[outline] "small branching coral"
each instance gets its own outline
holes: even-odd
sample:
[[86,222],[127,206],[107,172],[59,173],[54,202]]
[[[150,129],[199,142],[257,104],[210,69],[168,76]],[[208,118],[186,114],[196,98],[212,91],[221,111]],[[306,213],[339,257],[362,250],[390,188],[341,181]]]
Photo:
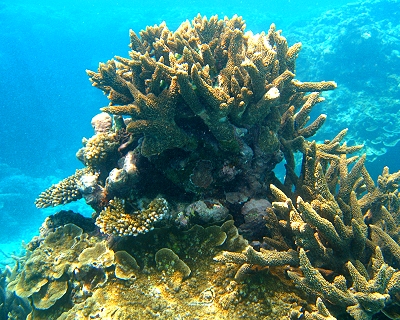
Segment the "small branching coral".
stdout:
[[58,183],[52,186],[45,191],[41,193],[35,203],[38,208],[44,208],[52,206],[56,206],[78,200],[82,198],[82,194],[78,188],[78,182],[81,178],[83,176],[90,173],[90,168],[85,168],[83,169],[78,169],[75,174],[68,177],[64,179]]
[[168,213],[168,206],[165,199],[159,198],[152,201],[149,205],[147,209],[135,212],[131,214],[126,213],[123,203],[121,199],[116,198],[110,201],[109,206],[102,211],[100,213],[96,220],[96,225],[100,227],[100,231],[106,234],[112,234],[121,236],[134,235],[147,232],[154,228],[154,223],[163,218]]

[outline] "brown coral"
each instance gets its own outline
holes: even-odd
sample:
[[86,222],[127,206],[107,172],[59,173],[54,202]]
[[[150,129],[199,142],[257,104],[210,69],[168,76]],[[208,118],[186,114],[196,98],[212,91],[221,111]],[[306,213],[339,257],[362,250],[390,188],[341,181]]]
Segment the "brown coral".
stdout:
[[[206,194],[212,197],[216,194],[235,192],[241,192],[247,197],[262,197],[266,195],[265,188],[270,182],[276,183],[272,170],[285,156],[290,170],[294,170],[293,155],[304,139],[314,135],[324,122],[325,114],[308,124],[311,109],[324,99],[316,92],[307,95],[307,92],[330,90],[336,87],[335,82],[295,82],[295,62],[302,45],[298,43],[290,47],[280,31],[272,24],[267,33],[255,34],[245,31],[245,21],[240,17],[225,18],[221,20],[214,16],[208,19],[199,15],[191,22],[183,22],[174,33],[163,23],[140,32],[140,37],[131,30],[129,58],[118,57],[99,65],[98,72],[87,71],[93,85],[107,94],[111,103],[101,110],[114,116],[97,115],[93,120],[96,135],[83,141],[84,146],[78,151],[77,156],[87,167],[92,169],[93,185],[85,189],[85,199],[98,213],[114,196],[123,199],[140,198],[140,191],[165,194],[164,177],[176,187],[196,196]],[[122,159],[128,154],[135,154],[135,178],[130,179],[121,165]],[[144,181],[154,180],[151,171],[164,176],[152,185],[141,188]],[[234,168],[233,173],[227,176],[225,168]]]
[[96,225],[100,227],[101,232],[108,234],[112,234],[122,236],[132,235],[135,236],[141,233],[145,233],[154,228],[154,223],[163,218],[168,211],[168,205],[164,198],[154,199],[145,210],[137,211],[130,214],[125,211],[124,205],[121,199],[116,198],[110,201],[109,206],[102,211],[96,220]]
[[[275,226],[281,232],[273,231],[270,237],[265,237],[265,243],[279,250],[268,250],[262,249],[258,252],[249,246],[241,253],[224,252],[215,258],[220,261],[240,264],[236,278],[242,278],[241,274],[251,265],[270,266],[289,264],[294,267],[300,266],[304,276],[300,276],[295,272],[289,272],[289,276],[305,292],[314,293],[332,304],[345,307],[346,311],[356,319],[366,319],[377,313],[393,306],[389,297],[391,290],[392,277],[397,277],[396,269],[399,259],[400,247],[396,241],[397,237],[393,231],[393,217],[384,205],[389,197],[392,203],[397,203],[396,194],[398,174],[386,174],[378,179],[381,183],[379,189],[374,186],[364,166],[365,156],[347,158],[346,154],[360,149],[339,144],[344,134],[340,134],[334,139],[335,146],[330,142],[321,145],[303,141],[299,148],[304,154],[300,177],[293,176],[292,180],[296,189],[292,192],[288,191],[289,197],[277,187],[271,185],[271,192],[277,201],[272,203],[272,209],[268,211],[267,225]],[[332,284],[318,271],[317,267],[330,269],[339,274]],[[382,217],[390,217],[389,222],[392,227],[385,231]],[[343,274],[348,276],[347,281],[356,289],[349,289]],[[365,221],[363,216],[367,212],[371,216]],[[383,227],[369,224],[373,221]],[[369,263],[373,265],[372,272],[368,268]],[[297,197],[296,206],[291,200]],[[385,260],[380,252],[385,251]],[[390,297],[396,300],[395,294]]]
[[85,168],[76,170],[75,174],[68,177],[64,179],[58,183],[53,185],[39,195],[35,202],[36,207],[40,208],[44,208],[52,206],[56,206],[78,200],[82,198],[82,195],[78,187],[78,182],[82,176],[91,172],[91,168]]
[[[303,92],[330,90],[336,87],[335,82],[305,83],[301,85],[294,81],[294,62],[301,47],[299,43],[289,48],[286,40],[273,24],[267,33],[254,35],[250,32],[244,33],[245,25],[243,19],[236,16],[231,19],[218,20],[216,16],[207,19],[198,15],[191,24],[185,21],[175,32],[171,32],[165,24],[146,29],[140,33],[141,39],[131,30],[131,46],[130,59],[118,57],[99,66],[98,73],[88,71],[92,84],[109,94],[110,106],[101,109],[112,114],[131,116],[132,121],[128,125],[127,129],[135,140],[144,137],[139,142],[141,153],[147,157],[158,155],[169,149],[176,148],[187,150],[194,150],[211,160],[212,154],[206,149],[211,146],[202,142],[201,131],[208,130],[217,141],[219,146],[224,155],[237,156],[246,153],[248,139],[252,140],[253,154],[257,148],[266,154],[273,154],[279,150],[279,135],[285,131],[279,129],[280,119],[289,108],[298,109],[304,102],[308,113],[312,106],[323,100],[314,94],[308,98]],[[297,136],[312,136],[323,123],[324,115],[309,126],[308,130],[297,130]],[[301,129],[309,119],[304,116],[298,125]],[[296,138],[294,134],[285,134],[285,139]]]

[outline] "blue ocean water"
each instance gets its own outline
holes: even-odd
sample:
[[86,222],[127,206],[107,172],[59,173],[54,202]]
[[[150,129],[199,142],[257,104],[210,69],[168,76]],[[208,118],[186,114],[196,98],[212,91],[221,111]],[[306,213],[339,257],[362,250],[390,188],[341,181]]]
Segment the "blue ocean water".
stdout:
[[[400,8],[399,1],[367,1],[350,4],[345,1],[282,0],[276,1],[151,1],[139,3],[130,1],[26,1],[0,1],[0,104],[2,120],[0,128],[0,232],[0,261],[10,264],[10,255],[19,252],[21,241],[28,241],[36,234],[45,217],[61,208],[38,210],[33,203],[38,194],[52,184],[73,173],[81,164],[74,155],[81,146],[81,138],[93,135],[89,120],[108,102],[101,92],[92,88],[84,70],[97,70],[98,63],[107,61],[115,55],[128,56],[129,29],[139,31],[147,26],[165,22],[174,31],[180,23],[200,13],[209,17],[214,14],[230,17],[235,14],[243,16],[247,24],[247,29],[255,33],[267,30],[273,21],[292,44],[301,41],[304,48],[298,60],[297,78],[304,81],[336,80],[340,88],[324,95],[327,101],[318,107],[317,113],[326,113],[329,119],[319,134],[319,139],[332,138],[342,128],[349,127],[349,144],[363,143],[370,160],[367,165],[375,179],[385,164],[393,171],[399,170],[400,140]],[[78,202],[67,207],[90,216],[91,209],[83,203]]]

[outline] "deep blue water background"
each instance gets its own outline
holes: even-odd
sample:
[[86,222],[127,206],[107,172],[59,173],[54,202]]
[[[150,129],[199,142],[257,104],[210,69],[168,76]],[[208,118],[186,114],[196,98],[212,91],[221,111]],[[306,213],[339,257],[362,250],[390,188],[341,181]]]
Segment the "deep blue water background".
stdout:
[[[147,26],[166,22],[170,30],[174,30],[186,19],[190,20],[199,13],[208,17],[217,13],[220,17],[236,14],[243,16],[247,23],[247,29],[255,33],[267,30],[273,21],[288,39],[290,44],[300,41],[310,44],[321,45],[321,39],[306,31],[308,25],[312,26],[312,20],[347,3],[343,0],[329,1],[302,0],[256,1],[147,1],[147,3],[134,1],[31,1],[0,1],[0,106],[1,114],[0,137],[0,257],[4,262],[11,251],[17,251],[21,240],[29,241],[36,233],[44,218],[61,208],[41,210],[35,208],[33,202],[38,194],[52,184],[69,175],[82,166],[74,155],[81,146],[81,139],[92,135],[90,120],[108,101],[100,91],[91,87],[84,69],[97,70],[98,63],[107,61],[115,55],[128,56],[129,28],[139,31]],[[349,61],[342,58],[342,65],[330,66],[326,73],[333,77],[328,79],[313,78],[317,62],[312,52],[305,47],[299,57],[297,78],[304,81],[335,80],[335,68],[346,68]],[[387,148],[386,152],[368,166],[375,177],[387,163],[392,171],[399,170],[399,144]],[[342,127],[349,126],[348,122],[341,126],[338,119],[330,123],[329,118],[335,109],[331,107],[328,119],[326,132],[331,139]],[[81,203],[75,203],[71,207],[88,215],[92,210]],[[339,99],[340,93],[335,92],[324,96]],[[393,108],[393,117],[400,117],[397,106]],[[352,108],[351,98],[341,108]],[[326,113],[322,104],[316,112]],[[395,8],[399,5],[397,1],[389,1]],[[363,74],[358,73],[359,81],[363,83]],[[332,29],[338,22],[332,21]],[[329,22],[325,27],[329,31]],[[359,137],[361,142],[366,137]]]

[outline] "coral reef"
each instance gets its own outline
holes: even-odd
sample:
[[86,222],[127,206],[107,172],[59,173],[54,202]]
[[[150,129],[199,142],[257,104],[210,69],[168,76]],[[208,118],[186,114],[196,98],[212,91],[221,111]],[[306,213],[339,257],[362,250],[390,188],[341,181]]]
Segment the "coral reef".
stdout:
[[[56,206],[83,198],[95,211],[91,221],[97,227],[82,229],[86,222],[73,215],[53,217],[45,223],[39,236],[27,246],[29,251],[18,275],[7,285],[19,298],[28,299],[32,306],[31,319],[132,318],[148,317],[171,318],[229,318],[270,319],[283,318],[330,319],[339,318],[370,319],[378,314],[394,319],[399,312],[400,245],[399,240],[400,204],[398,186],[400,172],[390,174],[385,167],[376,185],[365,167],[366,155],[359,155],[362,145],[348,146],[344,140],[347,128],[322,143],[307,140],[321,128],[327,117],[323,113],[310,122],[312,109],[323,100],[319,92],[336,88],[334,81],[302,82],[295,79],[295,62],[301,47],[300,43],[290,46],[273,24],[267,33],[255,34],[246,31],[243,19],[237,16],[220,20],[215,16],[208,19],[199,15],[191,23],[186,21],[173,33],[163,23],[140,32],[140,37],[131,30],[129,58],[119,57],[99,65],[98,72],[87,71],[93,85],[106,93],[110,103],[92,120],[95,136],[84,140],[77,156],[85,167],[42,193],[36,201],[36,207]],[[285,177],[281,182],[274,174],[275,165],[285,161]]]
[[[245,31],[244,19],[236,16],[219,20],[216,15],[208,19],[199,15],[190,23],[186,20],[174,33],[163,23],[140,32],[140,37],[132,30],[129,58],[116,57],[106,63],[100,63],[98,72],[87,71],[93,85],[106,93],[111,103],[91,120],[95,133],[90,139],[83,139],[83,147],[76,154],[85,167],[42,193],[36,201],[36,206],[40,208],[67,203],[83,197],[99,216],[97,222],[103,232],[110,234],[134,234],[146,231],[164,214],[149,217],[139,204],[142,198],[162,196],[174,205],[192,201],[222,202],[224,195],[240,193],[242,198],[265,198],[269,183],[275,183],[273,168],[285,158],[292,164],[296,145],[290,146],[291,142],[313,136],[327,118],[323,114],[309,124],[309,114],[314,106],[323,100],[318,92],[337,88],[333,81],[301,82],[295,79],[295,61],[301,48],[300,42],[289,47],[287,41],[273,24],[267,33],[255,34]],[[206,210],[200,210],[198,216],[206,222],[223,218],[227,214],[211,212],[214,217],[206,217]],[[187,219],[176,209],[169,218],[178,222]],[[117,220],[124,220],[123,226],[115,227]]]
[[[396,36],[400,29],[400,24],[397,16],[398,4],[391,0],[368,0],[348,4],[340,8],[329,10],[320,16],[301,24],[293,24],[288,30],[297,40],[302,42],[304,48],[297,64],[297,74],[319,79],[335,79],[339,84],[340,90],[329,96],[329,101],[324,105],[324,110],[329,116],[329,123],[319,132],[329,139],[333,128],[352,127],[348,139],[365,145],[365,152],[368,156],[366,161],[375,163],[369,167],[372,177],[377,177],[382,166],[375,162],[383,163],[392,168],[397,168],[396,155],[398,151],[400,138],[400,128],[399,111],[400,107],[399,92],[399,75],[398,71],[400,67],[399,51],[400,39]],[[351,100],[351,108],[348,107]]]
[[[231,219],[219,226],[215,225],[205,228],[198,225],[186,231],[171,230],[167,233],[161,229],[154,230],[153,234],[144,234],[140,237],[124,237],[117,241],[105,241],[91,233],[83,233],[79,227],[69,224],[49,232],[38,245],[31,245],[25,261],[19,268],[20,273],[8,285],[8,291],[28,298],[33,308],[28,319],[84,319],[91,318],[111,319],[151,318],[169,319],[177,317],[210,319],[247,318],[275,319],[284,317],[294,305],[305,303],[296,293],[288,294],[275,276],[268,274],[260,284],[258,276],[252,279],[257,289],[245,284],[238,283],[229,279],[234,270],[230,267],[213,263],[213,256],[225,250],[241,250],[248,244],[238,233]],[[274,282],[274,290],[264,290],[263,286],[271,286]],[[47,260],[39,259],[44,255],[48,256]]]

